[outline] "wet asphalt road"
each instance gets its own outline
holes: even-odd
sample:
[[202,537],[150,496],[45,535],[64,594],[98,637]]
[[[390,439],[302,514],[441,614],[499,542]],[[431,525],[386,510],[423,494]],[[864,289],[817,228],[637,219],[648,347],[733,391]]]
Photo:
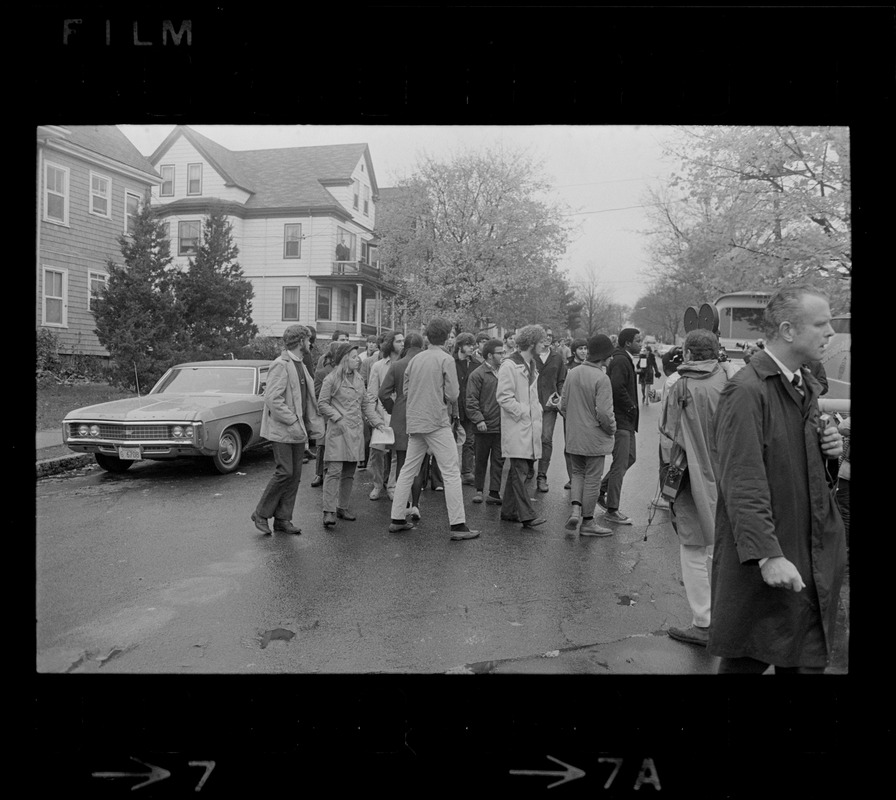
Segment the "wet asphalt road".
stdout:
[[247,519],[274,467],[269,450],[247,454],[238,473],[220,477],[201,462],[142,462],[121,476],[93,468],[37,481],[37,667],[39,672],[116,673],[434,673],[451,672],[616,674],[627,673],[680,674],[713,673],[716,661],[701,649],[669,640],[666,629],[690,624],[690,613],[679,576],[678,543],[665,511],[651,512],[650,501],[657,491],[657,404],[642,409],[637,462],[625,479],[622,508],[635,522],[605,540],[580,537],[563,529],[568,512],[561,425],[557,425],[548,494],[532,493],[547,524],[531,532],[499,519],[500,507],[470,504],[473,487],[464,487],[469,525],[482,531],[479,540],[450,542],[443,494],[426,490],[421,501],[422,520],[412,532],[388,534],[389,501],[369,501],[370,472],[357,472],[352,506],[359,518],[328,531],[321,525],[320,490],[309,488],[313,464],[305,465],[294,520],[304,535],[261,537]]

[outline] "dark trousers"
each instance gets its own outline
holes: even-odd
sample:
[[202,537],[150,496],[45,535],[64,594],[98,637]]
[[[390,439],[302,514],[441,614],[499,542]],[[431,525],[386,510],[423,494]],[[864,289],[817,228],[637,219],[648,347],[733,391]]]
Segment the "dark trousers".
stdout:
[[844,525],[846,536],[846,542],[848,548],[849,542],[850,514],[850,479],[839,479],[837,485],[836,494],[836,498]]
[[325,446],[324,448],[323,439],[317,447],[316,462],[316,468],[315,475],[323,477],[325,469],[324,462]]
[[[410,506],[415,507],[419,507],[419,502],[427,467],[427,457],[424,458],[419,471],[412,484]],[[395,450],[394,455],[396,462],[396,483],[406,459],[407,450]]]
[[424,487],[428,482],[431,489],[444,486],[442,475],[435,457],[428,454],[424,458],[422,464],[423,483]]
[[554,410],[551,411],[545,410],[542,415],[542,432],[541,436],[542,454],[538,464],[537,474],[541,477],[546,477],[551,460],[553,445],[554,430],[558,412]]
[[465,440],[461,447],[460,462],[461,475],[464,476],[474,473],[475,455],[475,443],[479,435],[473,422],[469,419],[465,419],[459,423],[463,428],[465,435]]
[[256,514],[263,519],[274,518],[284,521],[291,521],[293,514],[296,496],[300,481],[305,447],[305,443],[294,444],[288,443],[272,442],[272,448],[275,464],[274,474],[268,483],[256,508]]
[[628,430],[617,430],[615,436],[614,447],[612,455],[612,463],[600,486],[600,494],[606,496],[606,508],[611,511],[618,510],[620,503],[620,499],[623,480],[626,472],[636,462],[636,435],[634,431]]
[[[741,657],[739,658],[721,658],[716,674],[763,674],[772,665],[749,657]],[[774,666],[774,674],[821,674],[825,672],[825,667],[784,667]]]
[[513,518],[517,516],[522,523],[537,517],[526,487],[526,477],[529,471],[533,466],[533,459],[510,458],[510,465],[507,483],[503,499],[502,517]]
[[501,454],[501,433],[483,433],[477,431],[475,441],[475,477],[474,484],[477,492],[484,492],[486,472],[490,463],[490,470],[489,489],[490,493],[496,495],[500,494],[501,482],[504,464],[504,459]]

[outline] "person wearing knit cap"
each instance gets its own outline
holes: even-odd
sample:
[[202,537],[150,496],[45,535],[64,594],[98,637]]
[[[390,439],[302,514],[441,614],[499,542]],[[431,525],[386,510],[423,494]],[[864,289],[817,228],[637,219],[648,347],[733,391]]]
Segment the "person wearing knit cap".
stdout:
[[325,527],[334,527],[338,518],[353,522],[356,518],[348,509],[357,464],[363,458],[364,448],[363,419],[367,419],[372,428],[384,431],[387,425],[377,412],[373,398],[369,395],[358,371],[360,364],[357,345],[342,341],[336,345],[333,356],[334,368],[323,380],[318,401],[320,412],[327,421],[324,458],[326,466],[323,487],[323,523]]
[[269,365],[266,384],[260,434],[271,443],[275,464],[275,471],[251,516],[251,520],[259,531],[266,535],[272,534],[267,521],[274,516],[274,531],[301,535],[301,530],[291,523],[300,478],[305,448],[309,438],[320,439],[324,432],[324,425],[313,390],[311,377],[303,362],[303,357],[309,347],[310,333],[303,325],[291,325],[283,333],[285,350]]
[[632,525],[631,519],[619,511],[619,507],[623,481],[626,471],[636,462],[636,434],[638,429],[639,413],[636,372],[633,359],[640,351],[642,338],[639,329],[626,328],[619,332],[617,348],[613,352],[607,371],[613,390],[613,407],[617,430],[615,434],[611,466],[601,483],[598,504],[604,511],[603,519],[618,524]]
[[564,384],[559,409],[565,420],[566,452],[569,458],[571,470],[571,484],[570,493],[571,513],[566,525],[567,530],[575,531],[581,521],[580,536],[611,536],[614,530],[594,523],[594,515],[606,456],[612,453],[615,441],[616,424],[613,412],[612,387],[604,371],[604,364],[614,350],[608,336],[597,334],[587,341],[588,357],[584,363],[569,373]]

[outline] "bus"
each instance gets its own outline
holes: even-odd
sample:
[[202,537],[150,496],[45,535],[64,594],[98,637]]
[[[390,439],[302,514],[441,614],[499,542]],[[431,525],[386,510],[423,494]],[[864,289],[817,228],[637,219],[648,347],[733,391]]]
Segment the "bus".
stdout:
[[[741,291],[721,295],[714,303],[719,317],[719,340],[730,360],[742,363],[744,354],[741,345],[764,338],[762,323],[764,311],[772,292],[752,291]],[[831,324],[835,333],[830,339],[820,360],[825,371],[829,387],[823,399],[828,405],[832,400],[850,400],[850,384],[851,314],[847,313],[832,317]]]

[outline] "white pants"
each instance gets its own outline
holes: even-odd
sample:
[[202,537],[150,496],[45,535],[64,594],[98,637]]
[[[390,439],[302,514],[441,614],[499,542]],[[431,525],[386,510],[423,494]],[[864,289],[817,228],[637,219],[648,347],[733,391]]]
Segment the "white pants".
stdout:
[[680,559],[684,584],[687,598],[692,610],[693,617],[692,624],[697,627],[709,627],[711,623],[710,561],[712,558],[713,546],[690,546],[681,544],[680,549]]
[[444,427],[429,433],[409,433],[406,458],[400,474],[397,478],[390,517],[394,520],[404,520],[413,482],[419,471],[422,461],[428,449],[435,457],[443,478],[445,498],[450,526],[465,523],[465,513],[458,459],[458,450],[450,428]]

